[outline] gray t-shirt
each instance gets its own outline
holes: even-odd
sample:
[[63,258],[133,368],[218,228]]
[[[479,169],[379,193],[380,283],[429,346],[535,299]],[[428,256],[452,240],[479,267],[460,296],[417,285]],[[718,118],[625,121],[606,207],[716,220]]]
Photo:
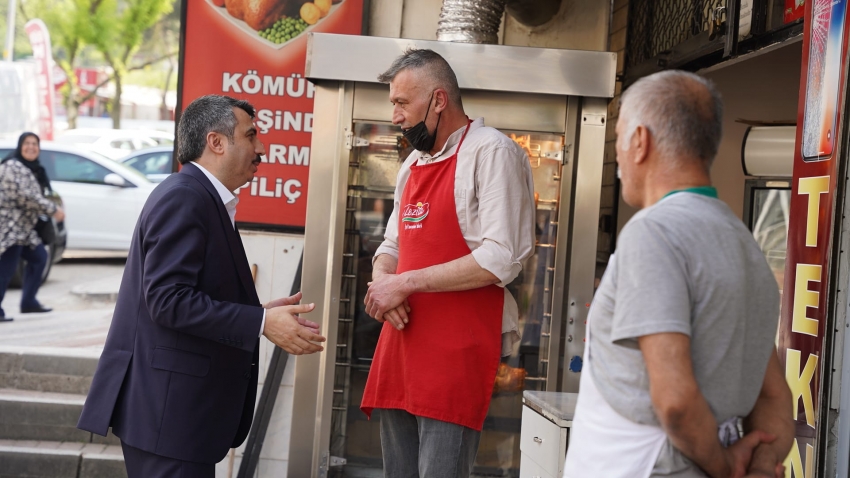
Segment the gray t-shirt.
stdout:
[[[690,337],[695,378],[718,423],[735,416],[747,416],[752,409],[760,391],[778,323],[779,297],[777,285],[763,255],[748,229],[719,199],[681,191],[634,215],[618,237],[616,254],[612,257],[594,299],[590,313],[591,335],[590,361],[594,380],[600,392],[615,411],[634,422],[660,426],[652,406],[645,363],[637,341],[638,337],[660,333],[681,333]],[[703,476],[690,462],[671,446],[666,446],[656,466],[659,475]]]

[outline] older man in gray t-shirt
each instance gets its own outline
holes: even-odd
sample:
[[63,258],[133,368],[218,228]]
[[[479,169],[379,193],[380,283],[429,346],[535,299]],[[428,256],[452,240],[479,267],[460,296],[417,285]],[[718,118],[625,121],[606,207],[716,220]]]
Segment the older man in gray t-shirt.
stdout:
[[[591,307],[586,359],[564,477],[741,476],[746,473],[773,477],[790,448],[792,431],[790,394],[776,356],[773,341],[778,321],[779,293],[773,276],[750,232],[720,199],[710,183],[709,167],[719,145],[722,108],[718,94],[706,80],[689,73],[670,71],[650,76],[634,84],[624,95],[618,126],[617,156],[625,202],[643,209],[630,220],[618,238],[616,253],[611,259]],[[748,434],[739,440],[738,418]]]
[[[636,423],[660,426],[651,401],[647,370],[637,339],[651,334],[678,333],[690,337],[693,374],[718,423],[748,415],[759,395],[777,327],[779,296],[775,280],[758,246],[745,226],[722,201],[710,196],[711,190],[676,192],[637,214],[623,230],[618,241],[618,247],[594,300],[592,314],[594,343],[591,357],[595,383],[602,395],[615,411]],[[676,471],[693,465],[671,447],[664,447],[658,464],[668,469],[677,462]]]

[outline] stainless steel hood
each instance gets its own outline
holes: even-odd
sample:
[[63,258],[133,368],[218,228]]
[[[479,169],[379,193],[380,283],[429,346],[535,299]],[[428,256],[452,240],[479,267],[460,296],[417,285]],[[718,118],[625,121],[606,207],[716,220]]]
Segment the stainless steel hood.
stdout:
[[396,57],[410,47],[433,50],[447,59],[455,71],[460,88],[467,89],[512,92],[520,91],[530,93],[572,96],[612,98],[615,90],[616,53],[601,52],[445,42],[331,34],[310,33],[308,37],[307,58],[305,77],[311,80],[332,80],[377,83],[377,76],[385,71]]

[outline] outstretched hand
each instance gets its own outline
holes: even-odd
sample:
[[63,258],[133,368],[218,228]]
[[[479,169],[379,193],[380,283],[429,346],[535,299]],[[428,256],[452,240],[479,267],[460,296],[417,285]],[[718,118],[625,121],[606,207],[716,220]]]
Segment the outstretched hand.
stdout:
[[[287,297],[275,299],[265,304],[263,307],[267,309],[278,307],[298,304],[302,298],[302,294],[299,290],[295,295]],[[319,334],[319,326],[318,324],[298,316],[297,319],[300,324],[312,330],[312,333]]]
[[263,305],[264,308],[269,309],[282,306],[294,305],[299,303],[302,298],[302,294],[300,291],[295,294],[291,296],[275,299]]
[[326,341],[325,337],[319,335],[319,325],[301,317],[297,314],[308,313],[315,308],[315,304],[281,305],[271,308],[269,306],[300,299],[300,293],[291,297],[270,302],[267,306],[266,320],[263,333],[269,340],[289,353],[295,355],[310,354],[324,350],[320,343]]

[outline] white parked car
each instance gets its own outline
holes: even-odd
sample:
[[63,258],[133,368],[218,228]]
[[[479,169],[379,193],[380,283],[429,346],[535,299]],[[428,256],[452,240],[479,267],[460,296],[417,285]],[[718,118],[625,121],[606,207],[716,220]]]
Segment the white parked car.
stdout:
[[56,139],[57,143],[72,145],[88,150],[94,151],[114,160],[118,160],[137,150],[159,146],[173,146],[174,138],[172,133],[154,130],[135,130],[84,128],[67,130]]
[[[148,197],[156,185],[139,172],[122,164],[90,152],[70,146],[42,141],[39,160],[47,172],[52,187],[62,197],[66,215],[64,223],[67,233],[67,249],[86,249],[128,251],[137,220]],[[16,142],[0,141],[0,157],[4,157],[15,148]]]

